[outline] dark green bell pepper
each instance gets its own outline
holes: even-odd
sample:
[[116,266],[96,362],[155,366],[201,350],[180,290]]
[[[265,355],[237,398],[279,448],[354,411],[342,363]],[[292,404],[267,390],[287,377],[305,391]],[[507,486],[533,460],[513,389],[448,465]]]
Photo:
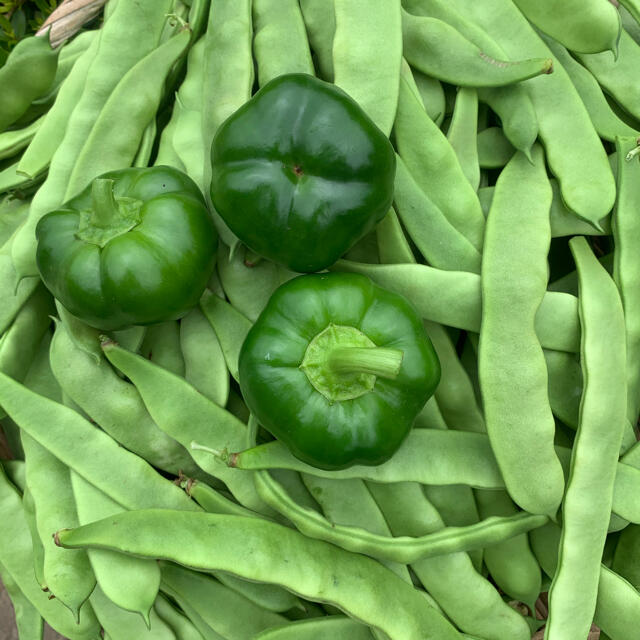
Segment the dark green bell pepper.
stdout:
[[355,464],[376,465],[388,460],[398,448],[411,428],[418,413],[435,390],[440,378],[439,360],[416,312],[405,299],[376,285],[364,275],[343,273],[324,273],[300,276],[282,285],[273,295],[247,336],[239,357],[240,386],[247,405],[264,427],[288,446],[295,456],[307,463],[323,469],[341,469]]
[[151,168],[132,168],[106,173],[96,179],[80,194],[40,220],[36,228],[38,269],[47,288],[70,312],[97,329],[114,330],[133,325],[144,325],[179,318],[197,303],[214,268],[217,248],[217,234],[199,188],[186,174],[169,167],[160,166]]
[[238,238],[255,252],[298,272],[315,272],[330,266],[361,237],[374,228],[387,212],[392,202],[395,171],[395,155],[391,144],[356,102],[338,87],[305,74],[290,74],[277,77],[266,85],[222,124],[213,139],[211,197],[215,208]]

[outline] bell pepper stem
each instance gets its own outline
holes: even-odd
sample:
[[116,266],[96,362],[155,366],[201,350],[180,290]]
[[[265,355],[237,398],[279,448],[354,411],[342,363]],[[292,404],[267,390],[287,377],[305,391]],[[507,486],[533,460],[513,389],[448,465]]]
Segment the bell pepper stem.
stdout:
[[336,373],[365,373],[389,379],[395,379],[400,372],[403,356],[403,352],[397,349],[378,347],[334,347],[327,357],[327,365]]
[[114,179],[98,178],[93,181],[91,191],[93,208],[91,216],[91,222],[94,226],[107,229],[118,216],[119,218],[120,210],[113,191]]

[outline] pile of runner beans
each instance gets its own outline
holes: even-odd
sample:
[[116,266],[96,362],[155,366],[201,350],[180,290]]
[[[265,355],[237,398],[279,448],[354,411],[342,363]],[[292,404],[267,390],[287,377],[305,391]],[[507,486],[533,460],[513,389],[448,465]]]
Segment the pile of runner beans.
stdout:
[[640,1],[636,0],[423,0],[109,0],[100,19],[52,52],[47,35],[23,39],[0,69],[0,423],[8,446],[0,470],[0,576],[13,602],[21,640],[41,639],[44,621],[70,640],[292,640],[418,640],[637,639],[640,632],[640,450],[636,429],[640,404]]

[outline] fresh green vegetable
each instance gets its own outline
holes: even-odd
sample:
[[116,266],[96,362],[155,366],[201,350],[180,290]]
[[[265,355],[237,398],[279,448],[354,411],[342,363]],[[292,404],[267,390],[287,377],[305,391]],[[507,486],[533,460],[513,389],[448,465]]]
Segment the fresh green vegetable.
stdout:
[[318,271],[332,264],[387,213],[392,201],[395,158],[390,142],[354,101],[337,87],[303,74],[288,74],[272,80],[225,122],[216,133],[212,147],[212,168],[211,197],[216,209],[233,232],[253,251],[298,272]]
[[281,286],[274,294],[246,338],[241,351],[239,363],[240,383],[245,401],[264,427],[288,445],[296,456],[308,463],[325,469],[341,469],[357,463],[376,465],[388,460],[402,443],[418,413],[437,386],[440,375],[439,362],[420,320],[406,300],[375,285],[367,278],[354,274],[333,273],[301,276]]
[[133,324],[149,324],[182,317],[197,303],[214,266],[217,236],[198,188],[185,174],[168,167],[155,167],[108,172],[97,179],[78,196],[42,218],[36,231],[38,241],[37,260],[42,279],[50,290],[70,312],[98,329],[120,329]]

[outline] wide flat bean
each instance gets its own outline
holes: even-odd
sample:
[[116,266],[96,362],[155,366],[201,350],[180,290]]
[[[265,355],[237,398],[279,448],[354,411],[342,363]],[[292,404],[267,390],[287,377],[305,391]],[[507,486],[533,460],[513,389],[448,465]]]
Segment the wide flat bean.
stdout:
[[159,595],[154,604],[154,608],[158,616],[174,633],[177,640],[203,640],[203,637],[187,616],[178,611],[164,596]]
[[640,247],[640,224],[637,218],[637,211],[640,204],[640,160],[636,157],[627,158],[627,153],[637,148],[637,138],[617,138],[616,145],[618,164],[617,178],[618,182],[618,196],[612,219],[614,246],[613,278],[618,288],[623,305],[627,355],[626,385],[627,389],[627,418],[633,425],[637,422],[640,403],[640,323],[637,315],[640,311],[640,294],[638,290],[640,283],[640,261],[638,254]]
[[[202,109],[202,137],[204,141],[205,149],[209,149],[218,126],[251,97],[254,78],[254,66],[252,54],[252,42],[253,38],[251,0],[211,0],[207,30],[204,35],[205,46],[203,70]],[[218,214],[212,209],[215,224],[222,240],[233,249],[239,241]],[[210,153],[205,153],[203,184],[209,186],[211,179],[211,162]],[[204,194],[208,204],[212,208],[208,187]],[[220,60],[225,60],[224,65],[220,64]]]
[[176,636],[170,628],[156,613],[154,609],[151,610],[149,626],[140,616],[116,606],[102,591],[99,585],[91,595],[90,601],[95,611],[97,617],[106,633],[114,639],[123,640],[176,640]]
[[[478,133],[477,140],[478,156],[479,166],[482,168],[503,168],[509,161],[516,150],[505,136],[501,128],[497,127],[490,127]],[[491,187],[487,187],[484,189],[491,189]]]
[[573,58],[569,52],[561,45],[550,38],[544,38],[546,43],[568,74],[586,107],[593,124],[599,136],[614,143],[616,136],[637,136],[638,132],[617,116],[607,101],[597,80],[590,71]]
[[[618,54],[616,58],[609,53],[582,54],[578,57],[582,63],[595,77],[604,90],[614,98],[619,105],[636,119],[640,117],[640,92],[633,82],[629,82],[629,78],[633,76],[640,63],[640,47],[626,31],[622,30],[619,45]],[[619,135],[628,135],[621,132]]]
[[620,18],[613,4],[596,0],[514,0],[514,2],[530,22],[574,52],[593,53],[604,51],[617,51],[621,27]]
[[335,13],[333,0],[300,0],[300,6],[307,31],[308,38],[314,55],[319,76],[329,82],[333,82],[333,61],[332,57],[333,39],[335,31]]
[[71,482],[70,469],[27,434],[22,432],[22,442],[25,452],[27,482],[34,502],[37,531],[43,546],[43,576],[44,582],[51,593],[70,610],[76,620],[80,609],[95,587],[96,581],[86,553],[66,555],[51,540],[51,532],[68,523],[79,524]]
[[[372,265],[339,260],[331,270],[356,272],[366,275],[379,285],[406,297],[412,303],[423,318],[446,325],[479,333],[481,316],[481,284],[479,275],[466,272],[445,271],[418,264]],[[565,293],[552,291],[545,293],[535,318],[535,329],[543,347],[576,353],[579,348],[579,328],[576,297]]]
[[[533,148],[533,166],[522,153],[517,153],[500,175],[487,221],[482,269],[482,314],[478,358],[478,367],[487,431],[510,495],[519,506],[530,512],[553,516],[561,501],[564,486],[561,467],[553,448],[554,422],[547,394],[547,375],[542,349],[534,328],[534,320],[546,288],[547,278],[547,256],[550,240],[549,211],[552,196],[546,175],[542,151],[538,146]],[[522,353],[527,355],[527,368],[522,367]]]
[[412,263],[416,262],[395,210],[392,207],[380,223],[375,228],[379,256],[382,263],[393,264]]
[[[40,218],[45,214],[60,205],[65,199],[70,176],[75,167],[77,158],[110,94],[125,74],[146,55],[156,48],[171,5],[170,0],[157,0],[152,3],[140,3],[135,0],[119,0],[111,19],[106,21],[101,31],[99,47],[88,71],[81,96],[76,102],[66,127],[64,136],[57,146],[51,161],[46,181],[34,197],[28,218],[17,237],[12,250],[12,257],[18,279],[38,274],[35,258],[36,249],[35,228]],[[145,24],[145,30],[137,28],[141,24]],[[107,131],[107,140],[112,132]]]
[[427,261],[436,268],[480,273],[481,255],[471,242],[450,223],[439,208],[418,185],[411,175],[401,157],[397,155],[394,200],[397,212],[411,238]]
[[[402,18],[403,40],[403,54],[409,63],[423,72],[448,83],[471,87],[492,87],[510,85],[542,74],[546,75],[552,72],[552,62],[550,58],[535,58],[516,61],[497,60],[485,53],[453,27],[436,18],[418,17],[403,11]],[[453,50],[456,55],[450,55]]]
[[[386,135],[390,134],[396,113],[403,43],[400,0],[334,0],[335,28],[332,51],[334,83],[355,99],[374,122]],[[362,69],[375,69],[375,73],[362,73]]]
[[[245,446],[247,427],[231,414],[212,402],[181,378],[137,355],[122,349],[113,343],[105,342],[102,346],[107,359],[130,379],[138,390],[151,416],[160,428],[187,448],[193,440],[212,442],[218,448],[230,447],[235,448]],[[199,466],[209,473],[225,482],[238,501],[246,507],[263,512],[264,506],[256,493],[251,475],[239,473],[222,465],[211,457],[190,448],[191,454]]]
[[[120,608],[140,614],[148,626],[150,622],[150,612],[158,592],[160,581],[160,572],[157,563],[144,559],[130,558],[109,550],[93,549],[87,552],[98,585],[106,597]],[[76,473],[71,471],[71,484],[76,505],[79,524],[86,524],[122,512],[121,506]]]
[[[125,74],[106,101],[79,154],[73,170],[70,175],[65,194],[65,200],[74,196],[85,188],[89,182],[100,174],[128,166],[133,162],[144,130],[153,114],[157,111],[162,95],[165,79],[171,68],[184,52],[190,41],[189,31],[185,30],[168,40],[143,58]],[[104,144],[105,139],[109,139],[109,145]]]
[[[107,520],[90,524],[75,530],[58,532],[57,541],[64,546],[99,546],[147,557],[164,557],[180,564],[203,570],[223,570],[238,576],[283,586],[306,598],[335,605],[354,618],[383,631],[393,640],[455,640],[460,635],[436,610],[428,606],[420,593],[374,560],[347,552],[327,543],[307,538],[295,531],[261,519],[209,514],[190,514],[165,510],[150,510],[125,513]],[[160,539],[157,531],[164,531]]]
[[[50,351],[50,365],[56,379],[67,395],[76,403],[108,434],[127,449],[140,456],[155,466],[177,475],[181,469],[186,474],[196,473],[197,468],[188,451],[159,428],[152,419],[135,387],[121,378],[99,352],[98,360],[73,342],[73,334],[68,323],[57,323]],[[99,349],[98,332],[87,327],[86,337]]]
[[296,0],[253,0],[252,13],[254,31],[253,46],[257,67],[258,82],[261,87],[277,76],[289,73],[303,73],[314,75],[314,69],[300,6]]
[[145,461],[121,447],[105,433],[95,427],[71,409],[36,394],[4,375],[0,373],[0,401],[7,412],[22,429],[65,464],[126,508],[141,508],[145,506],[163,506],[167,508],[194,510],[200,510],[179,488],[161,476]]
[[478,199],[473,189],[466,179],[455,152],[442,132],[426,113],[419,96],[413,88],[414,84],[408,67],[403,66],[400,84],[398,107],[394,128],[396,143],[399,153],[416,182],[441,210],[449,222],[479,250],[481,249],[484,229],[484,219]]
[[[526,83],[538,120],[540,136],[545,148],[547,160],[550,170],[559,180],[563,198],[568,207],[580,217],[596,225],[612,208],[615,198],[615,186],[612,174],[608,166],[604,149],[592,124],[587,111],[564,69],[554,61],[554,72],[550,75],[532,79]],[[502,46],[509,56],[533,56],[552,57],[548,48],[511,0],[486,0],[480,3],[468,2],[464,0],[453,0],[453,6],[460,10],[482,27]]]
[[162,563],[162,580],[163,588],[168,587],[168,593],[175,594],[178,603],[187,602],[214,631],[229,640],[242,640],[253,637],[265,629],[281,624],[286,620],[283,616],[263,608],[209,576],[169,563]]
[[[410,481],[433,485],[464,484],[478,488],[495,489],[504,489],[504,483],[489,444],[487,436],[483,434],[434,429],[414,429],[391,459],[378,466],[357,465],[338,471],[323,470],[306,464],[295,458],[283,444],[277,441],[266,443],[238,453],[227,453],[217,450],[215,454],[227,459],[227,463],[240,469],[261,469],[286,468],[326,478],[361,478],[375,482],[395,482]],[[206,445],[206,440],[199,443]]]
[[[478,87],[479,100],[488,104],[501,120],[506,136],[516,148],[522,151],[529,157],[530,151],[538,133],[538,124],[533,105],[524,84],[514,84],[502,87]],[[509,59],[502,47],[480,26],[466,17],[466,12],[459,12],[449,3],[443,0],[402,0],[406,10],[416,15],[440,19],[456,29],[485,53],[496,59]]]
[[49,599],[48,594],[42,591],[34,576],[31,538],[25,518],[21,499],[15,488],[8,482],[4,473],[0,470],[0,512],[4,515],[0,520],[0,562],[23,593],[53,629],[71,640],[100,640],[100,626],[90,606],[86,604],[80,609],[80,623],[76,623],[66,607],[56,599]]
[[[563,525],[559,550],[558,567],[549,592],[550,613],[546,633],[549,638],[573,638],[588,635],[596,604],[601,558],[610,517],[616,465],[622,437],[626,407],[625,368],[626,364],[624,320],[621,301],[614,282],[592,253],[583,237],[569,241],[578,271],[580,289],[580,316],[582,328],[581,363],[585,383],[581,401],[579,425],[573,449],[569,477],[563,504]],[[604,331],[608,337],[605,345],[600,339]],[[602,396],[608,399],[603,407]],[[583,500],[587,492],[590,499]]]
[[447,133],[447,138],[454,149],[467,179],[476,192],[480,182],[480,168],[478,158],[477,133],[478,121],[478,94],[476,90],[468,87],[459,87],[457,94],[451,121]]
[[445,116],[446,104],[444,91],[441,82],[437,79],[427,75],[415,69],[412,69],[412,74],[421,97],[425,109],[430,118],[440,127]]
[[189,312],[180,322],[180,344],[185,366],[185,379],[206,397],[221,406],[226,405],[229,393],[229,375],[220,344],[212,327],[200,309],[196,307]]
[[140,354],[158,365],[179,376],[184,377],[185,371],[185,364],[181,350],[180,337],[180,327],[177,321],[173,320],[152,325],[147,330],[143,342],[140,348]]
[[[455,553],[414,561],[411,567],[425,587],[455,624],[464,631],[483,637],[510,640],[529,638],[528,630],[521,617],[503,601],[498,592],[473,566],[467,553]],[[412,536],[416,537],[443,530],[444,522],[436,510],[425,497],[419,484],[410,483],[382,485],[371,483],[370,489],[388,521],[394,535]]]

